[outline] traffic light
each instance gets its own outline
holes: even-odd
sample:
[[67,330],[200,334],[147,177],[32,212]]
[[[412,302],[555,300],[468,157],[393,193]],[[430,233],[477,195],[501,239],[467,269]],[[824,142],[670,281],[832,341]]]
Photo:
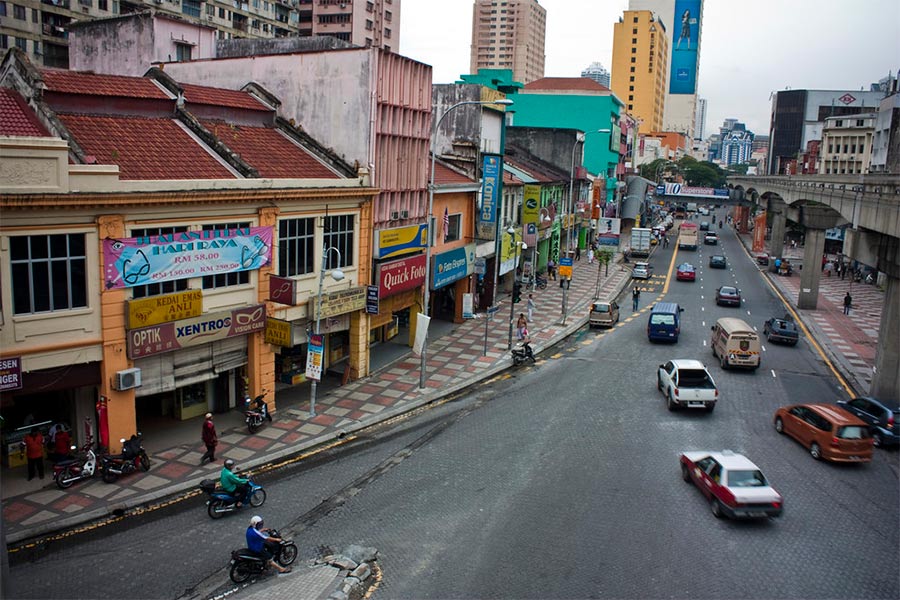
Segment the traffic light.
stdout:
[[513,288],[512,297],[513,303],[517,303],[521,301],[521,283],[515,281]]

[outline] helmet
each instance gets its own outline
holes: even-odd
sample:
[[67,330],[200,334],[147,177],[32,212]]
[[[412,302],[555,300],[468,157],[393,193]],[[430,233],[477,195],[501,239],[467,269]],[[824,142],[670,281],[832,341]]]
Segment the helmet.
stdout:
[[231,459],[227,459],[224,463],[224,465],[225,467],[230,469],[231,468],[235,465],[235,462]]
[[256,527],[264,522],[263,521],[262,517],[256,515],[251,518],[250,522],[250,526],[252,527]]

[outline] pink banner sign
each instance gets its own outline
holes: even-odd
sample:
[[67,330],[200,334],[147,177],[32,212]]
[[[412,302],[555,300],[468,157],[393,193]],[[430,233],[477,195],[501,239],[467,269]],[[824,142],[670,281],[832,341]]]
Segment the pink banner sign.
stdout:
[[271,259],[273,227],[252,227],[226,230],[198,230],[145,237],[103,240],[103,247],[105,270],[105,288],[110,289],[129,287],[182,279],[258,269],[270,263]]
[[130,331],[127,336],[127,356],[132,359],[173,351],[235,336],[244,335],[263,330],[266,323],[266,314],[265,305],[260,304],[239,309],[202,315],[194,318],[160,324]]
[[425,255],[421,254],[413,257],[381,264],[376,266],[376,277],[379,288],[379,297],[384,298],[421,286],[425,280],[425,270],[426,264]]

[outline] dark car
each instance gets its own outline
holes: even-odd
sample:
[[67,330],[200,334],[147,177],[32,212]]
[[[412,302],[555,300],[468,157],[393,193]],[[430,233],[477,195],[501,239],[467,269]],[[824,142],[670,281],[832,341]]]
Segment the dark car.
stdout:
[[759,265],[768,265],[770,260],[769,255],[767,254],[759,254],[756,256],[756,260]]
[[763,333],[769,342],[781,342],[792,346],[797,344],[799,340],[799,332],[795,323],[791,320],[774,317],[765,322]]
[[900,446],[900,432],[897,427],[900,423],[900,405],[896,401],[880,400],[873,397],[860,397],[847,401],[838,401],[838,406],[869,424],[872,437],[875,446],[891,446],[896,447]]
[[726,257],[721,255],[712,255],[709,260],[709,268],[719,268],[723,269],[727,268],[727,264]]
[[700,223],[699,230],[702,231],[708,231],[710,227],[710,225],[708,221],[703,221]]
[[716,290],[716,304],[726,306],[734,306],[741,307],[741,297],[740,290],[732,286],[722,286]]
[[707,232],[704,237],[704,245],[717,245],[718,241],[718,235],[713,232]]
[[695,281],[696,277],[696,272],[694,266],[689,263],[682,263],[677,267],[676,276],[676,280],[681,281]]

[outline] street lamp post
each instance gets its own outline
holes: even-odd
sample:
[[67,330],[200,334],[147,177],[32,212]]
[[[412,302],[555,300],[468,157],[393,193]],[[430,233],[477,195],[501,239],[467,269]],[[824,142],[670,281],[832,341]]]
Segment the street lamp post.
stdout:
[[515,304],[514,299],[516,286],[519,282],[518,275],[518,265],[519,247],[523,250],[527,250],[527,246],[524,241],[517,241],[515,238],[515,229],[511,226],[507,229],[507,233],[511,236],[511,243],[515,245],[514,254],[513,272],[514,276],[513,283],[513,292],[510,298],[510,312],[509,327],[508,350],[511,350],[512,344],[512,337],[513,325],[515,317]]
[[[337,248],[325,246],[323,251],[322,262],[320,273],[318,291],[315,306],[316,317],[315,324],[315,334],[317,337],[320,333],[321,309],[321,303],[323,291],[323,283],[329,254],[332,250],[337,254],[339,266],[331,271],[331,276],[335,281],[339,281],[343,280],[345,276],[339,267],[342,261],[340,252]],[[316,416],[315,407],[318,380],[313,378],[311,382],[311,390],[309,416],[312,417]],[[324,357],[322,357],[323,369],[324,372]],[[324,352],[324,343],[323,345],[323,354]]]
[[[435,172],[435,137],[441,123],[450,112],[462,106],[469,105],[495,105],[508,106],[513,104],[512,100],[505,98],[489,101],[462,101],[451,106],[443,113],[434,126],[431,137],[431,164],[429,185],[428,209],[426,214],[428,235],[426,246],[426,255],[425,276],[423,300],[423,312],[427,317],[430,313],[429,304],[431,269],[431,249],[433,241],[433,229],[432,225],[433,217],[434,182]],[[426,329],[420,359],[420,370],[419,389],[425,388],[427,347],[428,338]]]
[[[537,247],[538,245],[537,240],[539,233],[535,236],[535,242],[532,248],[532,261],[531,284],[531,291],[534,292],[536,288],[537,278]],[[550,222],[549,211],[545,206],[539,209],[539,218],[538,233],[540,230],[540,224]]]

